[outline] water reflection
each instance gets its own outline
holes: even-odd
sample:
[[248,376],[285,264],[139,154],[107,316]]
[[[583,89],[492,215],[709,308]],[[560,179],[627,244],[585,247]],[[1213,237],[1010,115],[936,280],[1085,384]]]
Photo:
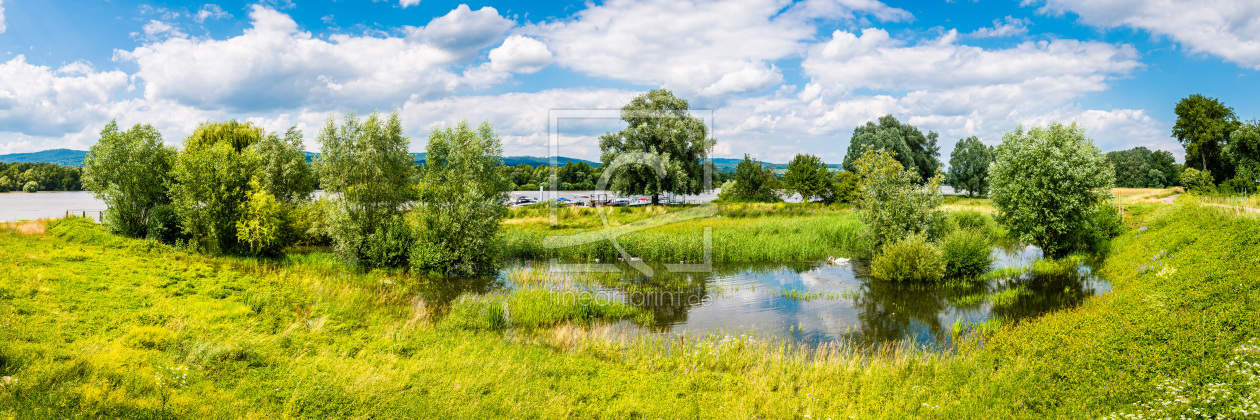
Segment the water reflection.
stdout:
[[[1024,275],[982,283],[942,285],[909,284],[868,281],[866,267],[860,263],[840,265],[820,264],[717,264],[711,273],[669,273],[661,267],[651,279],[628,268],[620,274],[578,275],[595,277],[598,290],[605,297],[621,300],[650,311],[654,320],[641,326],[651,330],[690,334],[755,332],[808,344],[844,338],[871,345],[904,339],[925,346],[948,346],[951,342],[950,325],[958,321],[975,322],[996,318],[1013,322],[1078,304],[1086,298],[1107,290],[1107,283],[1093,276],[1088,264],[1058,275]],[[1042,256],[1036,247],[1009,245],[995,249],[995,268],[1027,266]]]

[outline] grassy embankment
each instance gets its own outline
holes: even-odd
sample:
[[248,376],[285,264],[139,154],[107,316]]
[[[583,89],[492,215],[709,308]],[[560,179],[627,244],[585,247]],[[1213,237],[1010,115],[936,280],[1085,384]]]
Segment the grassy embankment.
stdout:
[[1100,274],[1114,281],[1114,290],[1085,304],[992,332],[981,346],[966,344],[946,355],[894,348],[868,356],[844,348],[796,349],[742,336],[685,341],[621,335],[611,328],[565,323],[565,319],[630,316],[634,312],[607,302],[597,311],[534,302],[533,329],[499,330],[497,305],[468,304],[449,318],[414,297],[421,280],[379,273],[359,274],[317,264],[282,264],[185,254],[110,236],[76,222],[54,223],[44,235],[36,228],[0,231],[0,236],[0,373],[0,416],[47,418],[113,416],[138,418],[227,417],[720,417],[898,418],[902,417],[995,418],[1092,417],[1145,410],[1132,403],[1242,417],[1257,415],[1229,411],[1245,405],[1240,394],[1256,400],[1258,347],[1248,345],[1260,324],[1260,223],[1191,203],[1169,208],[1139,207],[1131,229],[1118,239]]

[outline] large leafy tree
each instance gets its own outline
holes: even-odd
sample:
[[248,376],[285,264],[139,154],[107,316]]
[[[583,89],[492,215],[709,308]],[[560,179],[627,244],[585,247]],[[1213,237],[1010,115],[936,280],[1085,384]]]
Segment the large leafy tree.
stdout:
[[363,121],[352,112],[347,114],[340,126],[330,117],[316,139],[321,145],[321,154],[315,166],[324,189],[334,196],[330,211],[330,232],[336,252],[349,263],[367,266],[398,265],[407,262],[397,257],[406,253],[399,243],[410,241],[400,216],[407,205],[416,198],[416,190],[411,182],[414,171],[414,160],[408,151],[409,139],[402,134],[402,127],[397,113],[391,114],[386,121],[376,112]]
[[1230,161],[1224,154],[1224,150],[1229,141],[1229,135],[1240,126],[1233,109],[1214,98],[1206,97],[1200,94],[1194,94],[1183,99],[1174,107],[1177,118],[1171,133],[1186,149],[1186,166],[1195,166],[1204,171],[1210,171],[1217,183],[1233,177],[1233,169]]
[[625,195],[651,195],[653,204],[659,203],[659,195],[665,192],[679,194],[697,194],[710,186],[705,186],[703,161],[714,144],[703,121],[690,114],[688,100],[676,97],[666,89],[655,89],[637,97],[622,108],[621,117],[627,124],[626,128],[615,133],[606,133],[600,137],[601,158],[610,189]]
[[414,271],[450,274],[469,274],[493,272],[497,267],[500,245],[496,240],[501,220],[506,214],[505,204],[511,183],[502,170],[502,142],[487,121],[474,130],[464,121],[455,127],[442,130],[434,129],[428,139],[426,165],[421,169],[418,206],[415,213],[420,221],[416,244],[411,253],[410,263]]
[[172,162],[175,156],[175,150],[164,145],[161,134],[150,125],[136,125],[126,131],[120,131],[116,121],[110,121],[101,132],[101,137],[89,151],[83,163],[83,185],[109,207],[103,216],[104,222],[113,230],[126,236],[137,237],[146,236],[152,210],[156,207],[169,203],[168,187]]
[[1026,131],[1022,127],[1005,134],[1003,143],[998,147],[996,162],[992,165],[990,177],[993,201],[999,212],[999,218],[1018,240],[1039,246],[1048,256],[1059,257],[1082,247],[1088,236],[1097,229],[1098,212],[1106,211],[1101,205],[1109,196],[1108,190],[1114,183],[1114,170],[1101,152],[1085,134],[1083,129],[1074,123],[1068,127],[1056,122],[1044,127],[1035,127]]
[[237,226],[244,205],[251,195],[250,181],[259,174],[260,158],[253,146],[265,137],[262,129],[250,123],[233,121],[203,123],[185,140],[183,150],[176,156],[172,171],[171,193],[178,216],[185,232],[197,239],[206,238],[221,251],[236,251],[240,245],[237,234]]
[[302,149],[304,135],[295,126],[287,130],[283,138],[277,133],[271,133],[262,138],[254,147],[260,158],[261,169],[260,186],[278,200],[291,204],[308,200],[316,185],[316,180],[311,166],[307,163],[305,153]]
[[966,191],[968,196],[987,194],[989,187],[988,179],[989,175],[989,167],[993,161],[993,151],[990,147],[985,145],[976,137],[972,136],[959,141],[950,155],[950,168],[946,177],[947,183],[957,191]]
[[842,167],[847,171],[856,172],[856,160],[861,157],[867,147],[877,150],[888,150],[905,168],[914,170],[923,181],[934,177],[941,168],[939,157],[938,134],[930,131],[926,136],[915,126],[901,123],[890,114],[879,118],[878,123],[870,122],[855,128]]
[[1232,158],[1236,171],[1236,177],[1255,186],[1260,184],[1260,121],[1252,121],[1242,125],[1232,133],[1231,140],[1228,149],[1229,154]]
[[798,154],[789,163],[783,178],[782,183],[784,190],[798,194],[802,201],[808,202],[817,197],[822,198],[830,189],[833,178],[826,164],[817,156],[806,154]]
[[1175,163],[1175,159],[1169,151],[1151,151],[1144,147],[1137,147],[1129,150],[1108,152],[1106,156],[1108,162],[1115,167],[1115,186],[1126,188],[1162,188],[1173,184],[1178,176],[1178,169]]

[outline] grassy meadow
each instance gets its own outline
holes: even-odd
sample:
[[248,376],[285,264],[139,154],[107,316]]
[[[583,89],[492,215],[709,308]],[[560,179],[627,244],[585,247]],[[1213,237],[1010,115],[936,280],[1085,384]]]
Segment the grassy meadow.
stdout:
[[[1260,342],[1253,342],[1260,320],[1260,223],[1226,210],[1179,198],[1176,204],[1129,205],[1126,231],[1116,239],[1098,273],[1112,282],[1112,290],[1077,307],[1016,323],[954,324],[960,345],[939,353],[905,346],[853,348],[840,343],[810,349],[750,335],[713,335],[701,340],[626,333],[620,323],[649,315],[618,302],[598,301],[576,306],[532,285],[546,281],[530,270],[509,272],[519,289],[487,293],[486,281],[428,279],[385,271],[357,272],[335,264],[326,253],[295,254],[276,260],[191,254],[148,241],[119,238],[84,219],[10,224],[0,233],[0,418],[398,418],[556,418],[1082,418],[1260,417]],[[715,217],[636,231],[619,238],[634,256],[697,261],[698,237],[710,226],[717,261],[802,261],[850,255],[862,226],[848,209],[784,204],[720,206]],[[595,213],[565,209],[553,230],[545,209],[515,209],[503,232],[514,256],[539,258],[550,251],[529,244],[545,235],[593,232],[605,224]],[[612,210],[609,226],[634,228],[662,209]],[[608,258],[611,254],[592,245],[588,250],[561,250],[561,258]],[[971,209],[985,206],[983,199],[946,203]],[[1021,291],[986,298],[1005,303]],[[1051,263],[1030,269],[1054,270]]]

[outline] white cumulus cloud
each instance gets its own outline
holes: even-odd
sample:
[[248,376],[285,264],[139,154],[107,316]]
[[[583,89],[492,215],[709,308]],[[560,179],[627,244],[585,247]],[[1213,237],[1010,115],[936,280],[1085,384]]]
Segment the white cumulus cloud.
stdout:
[[[409,41],[400,37],[332,35],[326,41],[300,29],[290,16],[264,6],[254,6],[249,14],[253,24],[244,34],[222,40],[178,38],[147,44],[130,51],[115,51],[116,60],[135,62],[139,67],[134,76],[143,82],[145,99],[166,99],[205,109],[227,109],[233,111],[271,111],[303,108],[326,109],[353,107],[386,108],[397,106],[411,97],[430,98],[446,95],[468,85],[473,80],[449,68],[460,63],[462,52],[446,50],[445,46],[465,47],[469,41],[453,36],[440,38],[451,43],[443,45]],[[436,33],[446,33],[446,23],[441,23]]]
[[816,34],[814,19],[853,21],[860,14],[891,20],[909,19],[909,13],[872,1],[857,0],[835,1],[808,1],[795,4],[782,0],[753,0],[741,2],[725,2],[702,0],[653,0],[638,2],[615,0],[586,8],[568,19],[545,23],[528,28],[528,32],[539,36],[555,54],[557,64],[594,76],[647,85],[659,85],[676,90],[685,96],[715,96],[752,93],[774,88],[784,79],[772,62],[803,52]]
[[1145,30],[1155,35],[1166,36],[1193,52],[1213,55],[1252,69],[1260,69],[1260,2],[1253,0],[1156,0],[1146,1],[1124,0],[1025,0],[1024,4],[1041,4],[1040,12],[1051,14],[1076,13],[1083,23],[1103,28],[1124,27]]
[[489,56],[491,68],[497,71],[521,73],[534,73],[552,62],[553,57],[546,45],[535,39],[519,35],[514,35],[507,38],[501,46],[490,51]]

